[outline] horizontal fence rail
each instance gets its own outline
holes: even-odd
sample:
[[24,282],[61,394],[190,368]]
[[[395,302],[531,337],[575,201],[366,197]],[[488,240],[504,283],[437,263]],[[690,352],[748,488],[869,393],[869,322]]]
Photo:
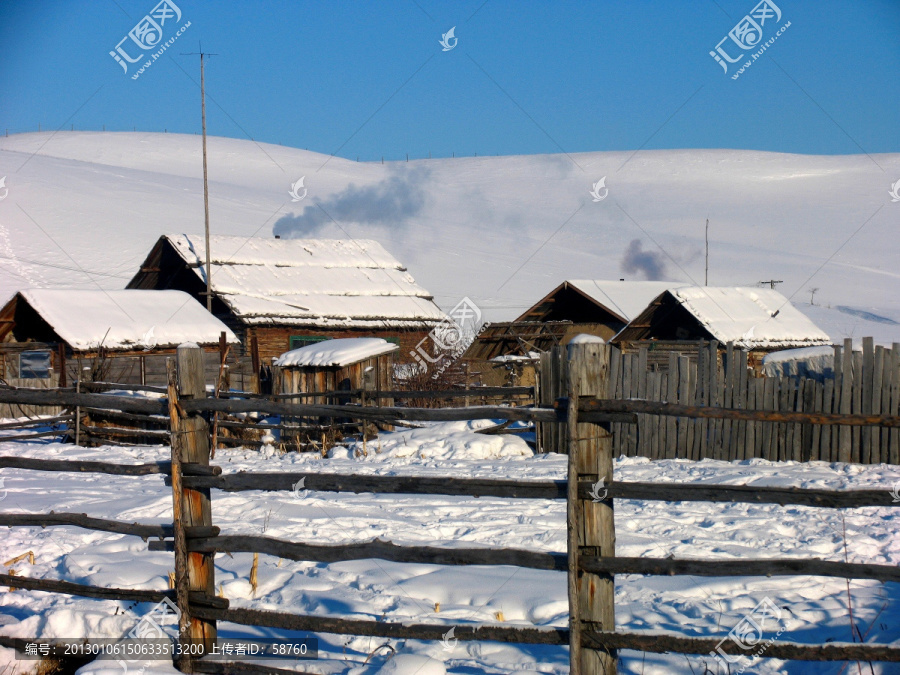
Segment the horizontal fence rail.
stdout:
[[[691,638],[668,634],[647,634],[624,632],[606,632],[588,629],[582,633],[583,640],[602,650],[628,649],[653,653],[709,654],[719,649],[730,655],[751,656],[736,643],[720,637],[706,638]],[[780,639],[768,645],[761,657],[791,660],[820,661],[849,661],[900,662],[900,647],[852,643],[806,644],[787,642]]]
[[454,628],[454,637],[463,641],[478,640],[507,643],[557,645],[567,645],[569,632],[567,628],[539,628],[476,624],[421,624],[335,618],[310,615],[301,615],[263,610],[231,608],[225,610],[201,607],[193,611],[198,617],[245,625],[345,635],[432,640],[440,641],[450,629]]
[[[534,569],[565,571],[567,567],[567,555],[557,553],[540,553],[526,550],[499,548],[448,548],[417,546],[398,546],[389,541],[377,540],[351,544],[325,545],[295,542],[270,537],[246,535],[223,535],[214,537],[189,539],[187,543],[189,552],[210,553],[220,552],[224,553],[247,552],[260,553],[293,560],[329,563],[368,559],[378,559],[396,562],[444,565],[506,565]],[[155,551],[174,550],[174,542],[168,541],[149,541],[149,549]]]
[[[57,580],[35,578],[16,575],[0,574],[0,586],[4,586],[21,589],[56,593],[81,597],[138,602],[158,602],[166,598],[175,599],[175,592],[172,588],[165,591],[102,587]],[[191,602],[210,607],[222,609],[227,608],[230,604],[227,599],[195,593],[191,597]]]
[[312,473],[240,473],[211,477],[184,477],[183,486],[194,488],[214,488],[229,492],[254,490],[273,491],[291,491],[302,481],[302,489],[311,491],[390,494],[417,494],[478,497],[504,497],[526,499],[564,499],[566,495],[566,481],[524,481],[481,479],[467,479],[452,477],[410,477]]
[[[498,419],[516,421],[565,422],[567,404],[564,399],[557,400],[553,408],[508,407],[504,406],[475,406],[464,408],[417,408],[346,405],[313,405],[280,403],[263,399],[225,399],[201,398],[181,401],[184,412],[227,412],[236,413],[259,412],[290,417],[331,417],[389,421],[393,419],[412,421],[465,421],[483,419]],[[643,400],[604,400],[583,401],[579,422],[604,423],[633,423],[637,413],[663,416],[782,423],[786,422],[817,425],[866,426],[900,428],[900,416],[833,413],[788,412],[765,410],[742,410],[712,406],[691,406]],[[100,394],[77,393],[67,390],[31,390],[0,387],[0,402],[85,406],[158,415],[167,412],[168,406],[166,399],[148,399]]]
[[[61,472],[94,473],[117,475],[138,476],[159,474],[164,475],[171,475],[171,461],[164,461],[133,465],[93,461],[73,460],[55,460],[4,456],[0,456],[0,468],[7,468],[42,471]],[[211,466],[192,463],[181,463],[182,471],[186,476],[215,476],[221,474],[222,470],[220,466]]]
[[[606,413],[610,414],[641,413],[659,416],[680,417],[699,419],[713,419],[813,424],[819,426],[837,425],[852,426],[900,427],[900,416],[829,413],[799,412],[762,410],[748,410],[707,406],[696,406],[641,400],[617,400],[606,399],[581,401],[579,410],[589,414],[580,417],[580,419],[590,419],[590,413]],[[567,408],[566,399],[560,399],[554,407],[563,410]]]
[[581,569],[596,573],[649,575],[658,576],[683,575],[715,577],[756,576],[821,576],[851,579],[866,579],[887,582],[900,582],[900,567],[889,565],[850,563],[812,559],[745,559],[729,560],[611,557],[606,558],[584,555],[579,558]]

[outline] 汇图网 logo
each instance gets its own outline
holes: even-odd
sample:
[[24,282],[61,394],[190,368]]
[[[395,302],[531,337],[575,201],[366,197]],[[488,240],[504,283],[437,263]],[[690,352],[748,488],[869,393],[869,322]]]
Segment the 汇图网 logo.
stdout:
[[129,64],[138,64],[149,50],[156,50],[145,63],[140,66],[131,79],[136,79],[159,58],[190,25],[189,21],[180,27],[170,39],[164,40],[165,34],[181,21],[182,13],[179,7],[171,0],[162,0],[129,31],[109,53],[122,68],[126,75],[129,71]]
[[729,73],[729,64],[736,64],[742,60],[748,50],[756,50],[731,78],[736,79],[747,68],[790,26],[790,22],[784,23],[768,41],[763,40],[765,32],[781,21],[783,11],[771,0],[762,0],[729,31],[709,53],[722,68],[725,73]]

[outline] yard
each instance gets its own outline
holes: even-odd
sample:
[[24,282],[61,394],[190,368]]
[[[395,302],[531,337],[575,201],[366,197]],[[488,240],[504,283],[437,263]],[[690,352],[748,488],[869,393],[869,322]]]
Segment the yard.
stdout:
[[[567,616],[566,574],[510,567],[454,567],[367,560],[328,564],[296,562],[260,555],[257,590],[249,583],[252,553],[216,556],[216,586],[233,606],[384,621],[472,623],[565,627]],[[545,552],[566,551],[564,501],[307,492],[299,489],[292,492],[212,492],[213,521],[226,534],[259,534],[321,544],[384,539],[402,545],[513,547]],[[616,626],[632,631],[666,631],[690,637],[724,637],[765,597],[782,610],[783,632],[777,640],[814,643],[854,641],[854,627],[867,642],[900,643],[900,590],[896,584],[828,578],[780,577],[767,578],[653,577],[622,575],[616,577]],[[739,558],[816,557],[826,560],[900,565],[899,515],[891,508],[866,508],[843,511],[771,505],[616,501],[616,549],[619,556]],[[563,479],[567,469],[564,455],[535,455],[519,437],[477,435],[473,430],[491,421],[441,423],[383,434],[363,447],[335,448],[329,457],[294,453],[269,457],[242,448],[218,450],[214,462],[226,472],[282,470],[433,477],[448,476],[529,479]],[[316,673],[568,673],[567,648],[458,641],[433,642],[321,635],[319,661],[293,663],[293,667]],[[2,531],[3,560],[33,551],[34,566],[26,559],[11,565],[19,575],[118,587],[167,588],[173,554],[147,551],[147,544],[136,537],[63,527],[17,528]],[[63,511],[144,523],[171,523],[172,493],[160,476],[127,477],[3,469],[0,511],[23,513]],[[773,463],[757,459],[734,462],[622,458],[615,463],[615,480],[849,489],[890,488],[900,481],[900,468],[884,465]],[[152,606],[17,590],[0,594],[2,635],[18,637],[120,637]],[[0,455],[141,463],[169,459],[169,448],[84,448],[52,443],[0,442]],[[729,673],[725,660],[621,651],[619,673]],[[742,659],[730,665],[730,672],[817,674],[898,672],[896,664],[853,665]],[[275,631],[220,623],[220,637],[276,635]],[[0,672],[19,672],[13,650],[1,649]],[[114,661],[86,665],[81,673],[123,672]],[[145,672],[176,672],[161,662],[147,662]]]

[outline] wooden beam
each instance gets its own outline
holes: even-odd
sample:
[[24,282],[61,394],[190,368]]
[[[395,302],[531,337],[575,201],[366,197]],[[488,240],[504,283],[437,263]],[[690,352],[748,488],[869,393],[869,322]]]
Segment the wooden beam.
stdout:
[[[759,647],[749,650],[742,650],[738,644],[726,636],[709,638],[692,638],[655,633],[646,634],[636,633],[613,633],[594,630],[585,632],[585,639],[594,643],[598,649],[627,649],[652,653],[675,653],[705,655],[713,654],[718,650],[731,655],[751,656]],[[872,644],[842,643],[816,644],[800,644],[777,640],[767,645],[761,657],[788,660],[825,661],[900,662],[900,647]]]
[[311,491],[388,494],[418,494],[487,497],[503,497],[523,499],[563,499],[566,494],[566,481],[521,481],[449,477],[411,476],[407,477],[345,474],[285,472],[273,473],[242,472],[216,477],[185,477],[182,482],[186,487],[218,489],[229,492],[252,490],[275,491],[290,491],[299,481],[304,480],[304,488]]
[[[791,505],[830,508],[854,508],[876,506],[887,506],[900,507],[900,502],[895,501],[889,489],[843,490],[832,490],[732,485],[622,482],[611,482],[607,487],[610,498],[663,501],[695,501]],[[585,481],[579,484],[579,494],[586,496],[590,494],[591,482]]]
[[670,559],[619,557],[613,558],[589,556],[581,556],[581,568],[587,571],[602,572],[610,574],[632,574],[662,576],[681,575],[715,577],[758,576],[823,576],[850,579],[867,579],[885,582],[900,582],[900,566],[852,563],[812,559],[735,559],[731,560],[711,559]]
[[[531,550],[487,548],[447,548],[416,546],[398,546],[388,541],[378,540],[351,544],[325,545],[295,542],[262,536],[244,535],[224,535],[219,537],[190,539],[187,543],[189,551],[210,554],[216,553],[255,552],[293,560],[329,563],[365,559],[379,559],[397,562],[423,563],[445,565],[505,565],[536,569],[563,571],[567,569],[565,554],[535,552]],[[173,549],[172,541],[150,541],[149,550],[160,551]]]
[[556,627],[538,628],[477,624],[422,624],[368,620],[353,620],[260,610],[230,608],[226,610],[207,608],[198,608],[194,611],[198,616],[245,625],[334,634],[409,639],[442,640],[452,627],[454,637],[461,641],[484,641],[525,644],[566,645],[568,641],[568,629]]
[[[900,416],[827,413],[819,413],[732,409],[710,406],[694,406],[638,400],[606,400],[581,401],[580,412],[633,413],[693,418],[745,420],[749,421],[788,422],[824,425],[864,426],[900,427]],[[563,399],[556,402],[554,407],[564,411],[567,403]]]

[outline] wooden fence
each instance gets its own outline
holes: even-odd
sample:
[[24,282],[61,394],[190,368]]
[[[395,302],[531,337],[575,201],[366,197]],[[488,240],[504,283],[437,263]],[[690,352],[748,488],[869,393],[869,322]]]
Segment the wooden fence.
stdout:
[[[861,351],[853,352],[849,340],[834,349],[834,369],[823,377],[758,377],[748,367],[748,353],[713,341],[700,346],[696,359],[669,353],[666,370],[652,360],[645,346],[636,354],[624,354],[612,346],[610,356],[609,398],[623,400],[637,399],[693,406],[708,406],[748,410],[900,416],[900,343],[890,349],[873,345],[872,338],[864,338]],[[638,425],[616,425],[613,429],[613,454],[660,459],[672,458],[738,460],[757,458],[778,460],[900,464],[900,430],[885,428],[821,427],[809,424],[789,423],[767,424],[755,422],[638,414]],[[538,400],[541,405],[551,405],[555,399],[565,396],[565,349],[557,348],[541,356]],[[552,424],[537,431],[542,452],[565,451],[564,433]]]
[[[608,400],[612,352],[606,345],[587,344],[570,347],[565,398],[541,407],[398,408],[296,405],[261,399],[206,399],[198,349],[180,348],[178,374],[170,380],[167,399],[144,399],[65,391],[0,390],[0,401],[110,408],[133,414],[169,414],[173,441],[171,461],[129,466],[106,463],[0,457],[0,468],[51,471],[87,471],[121,475],[168,475],[173,489],[173,525],[132,524],[67,513],[35,514],[1,513],[0,526],[72,526],[160,539],[149,543],[148,549],[175,552],[175,592],[103,588],[67,582],[0,575],[0,584],[20,588],[115,599],[149,601],[174,596],[181,611],[181,639],[208,646],[216,635],[216,621],[311,632],[437,640],[453,628],[456,639],[570,646],[572,674],[614,675],[618,649],[694,654],[745,654],[740,645],[726,640],[616,631],[613,590],[614,574],[736,576],[779,575],[812,575],[900,582],[900,568],[888,565],[854,564],[813,559],[755,560],[624,558],[615,556],[614,499],[763,503],[834,508],[900,505],[888,489],[847,491],[619,482],[612,481],[612,427],[634,422],[637,415],[775,424],[785,422],[851,430],[900,429],[900,416],[762,411],[641,401]],[[350,407],[354,417],[397,421],[486,419],[527,420],[564,427],[569,454],[569,472],[566,481],[534,481],[342,475],[309,473],[223,474],[220,468],[210,465],[208,413],[257,411],[294,416],[347,416]],[[528,628],[497,625],[412,624],[387,621],[345,619],[230,607],[226,599],[215,597],[213,557],[220,552],[255,552],[296,560],[330,562],[371,558],[446,565],[510,565],[568,573],[570,618],[568,627]],[[211,490],[288,490],[303,478],[309,490],[509,497],[523,499],[567,499],[568,548],[565,553],[510,549],[407,547],[381,541],[333,545],[222,533],[211,521]],[[785,659],[880,661],[900,662],[900,647],[874,644],[799,644],[780,640],[768,646],[763,656]],[[176,664],[185,672],[285,672],[275,668],[213,663],[191,658]],[[598,496],[598,485],[605,485],[606,493]]]

